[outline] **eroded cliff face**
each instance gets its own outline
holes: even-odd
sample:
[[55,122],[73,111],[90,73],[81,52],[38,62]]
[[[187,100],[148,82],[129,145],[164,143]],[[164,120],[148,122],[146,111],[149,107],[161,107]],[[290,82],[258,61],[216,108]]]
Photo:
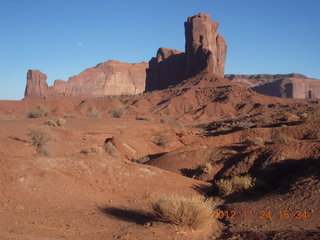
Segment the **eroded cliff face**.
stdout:
[[52,99],[66,97],[97,97],[109,95],[120,95],[129,94],[129,95],[141,93],[145,90],[145,84],[147,63],[126,63],[113,60],[99,64],[92,68],[87,69],[78,75],[69,78],[68,81],[56,80],[53,86],[49,87],[46,82],[46,75],[37,70],[29,70],[27,77],[27,85],[25,93],[25,98],[39,98]]
[[161,48],[157,51],[157,56],[149,61],[149,67],[147,70],[146,91],[164,89],[171,85],[174,85],[186,79],[196,75],[203,71],[216,74],[222,78],[224,75],[224,69],[226,57],[227,46],[223,37],[218,34],[218,23],[211,20],[211,16],[208,14],[199,14],[188,18],[188,19],[185,23],[185,37],[186,41],[185,48],[185,52],[171,49]]
[[320,80],[309,78],[301,74],[293,73],[289,74],[267,74],[245,75],[236,75],[232,74],[224,76],[233,82],[246,86],[259,93],[271,96],[286,98],[303,99],[307,99],[320,98]]
[[25,91],[25,96],[28,96],[28,98],[35,99],[45,99],[48,93],[48,89],[49,90],[47,82],[46,83],[47,76],[38,70],[28,70],[27,75],[27,83]]

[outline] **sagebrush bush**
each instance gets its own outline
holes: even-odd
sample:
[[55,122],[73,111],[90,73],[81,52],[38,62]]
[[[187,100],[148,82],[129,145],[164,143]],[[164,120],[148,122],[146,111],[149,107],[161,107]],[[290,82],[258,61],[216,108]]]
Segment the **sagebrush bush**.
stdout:
[[139,120],[150,121],[150,118],[139,116],[138,117],[137,115],[136,120]]
[[281,144],[288,143],[292,141],[292,138],[283,132],[282,131],[278,131],[274,134],[273,139],[273,143],[276,144]]
[[254,124],[250,122],[241,121],[241,122],[236,123],[234,126],[234,128],[243,130],[248,129],[254,126]]
[[27,116],[29,118],[36,118],[47,117],[49,113],[49,111],[44,107],[40,105],[39,105],[34,108],[28,111]]
[[159,146],[164,148],[168,146],[170,141],[169,136],[163,133],[159,133],[155,135],[154,139],[154,143]]
[[255,179],[248,175],[244,175],[246,176],[233,176],[232,178],[228,179],[221,179],[215,182],[219,190],[219,193],[223,196],[227,196],[236,192],[240,192],[251,188],[254,187],[255,181]]
[[153,200],[152,205],[153,210],[155,214],[159,220],[171,223],[179,226],[183,228],[194,229],[194,230],[203,228],[209,225],[212,221],[211,216],[213,208],[212,204],[199,197],[194,196],[190,197],[176,196],[178,195],[170,194],[169,195],[165,195]]
[[105,142],[104,147],[105,152],[106,152],[110,155],[115,158],[118,158],[119,156],[118,151],[114,144],[113,139],[109,141],[107,141]]
[[96,111],[88,111],[86,114],[87,117],[92,118],[96,118],[100,117],[100,112]]
[[55,119],[47,120],[43,123],[46,125],[54,127],[62,127],[65,123],[66,121],[64,119],[60,118],[59,119]]
[[213,170],[211,163],[207,162],[205,162],[205,163],[199,166],[198,168],[200,172],[206,174],[210,174]]
[[138,163],[143,164],[149,161],[150,161],[150,157],[148,156],[142,156],[144,157],[136,158],[132,159],[132,161]]
[[256,138],[251,138],[244,141],[246,142],[243,142],[249,146],[264,146],[264,142],[262,138],[258,138],[258,137]]
[[125,108],[114,108],[109,111],[109,112],[111,115],[111,117],[115,118],[119,118],[123,117],[123,116],[125,113]]
[[79,152],[81,154],[87,155],[92,154],[99,154],[100,152],[100,148],[98,146],[94,145],[95,146],[92,146],[88,148],[84,149]]
[[48,132],[44,130],[37,128],[36,129],[32,129],[29,133],[26,134],[31,138],[31,143],[35,148],[38,154],[47,155],[48,155],[47,145],[49,141],[53,139],[51,134]]

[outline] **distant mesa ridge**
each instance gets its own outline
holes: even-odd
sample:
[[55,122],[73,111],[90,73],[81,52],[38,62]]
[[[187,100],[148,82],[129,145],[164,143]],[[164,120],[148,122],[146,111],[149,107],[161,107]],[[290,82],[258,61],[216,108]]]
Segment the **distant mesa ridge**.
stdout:
[[148,63],[144,62],[140,63],[128,63],[112,60],[98,64],[94,67],[85,70],[79,74],[71,77],[66,81],[56,80],[53,85],[49,87],[46,81],[47,76],[38,70],[28,70],[27,75],[27,82],[25,92],[25,99],[56,99],[63,98],[94,97],[101,97],[111,95],[132,95],[141,93],[145,91],[151,91],[165,89],[201,73],[213,74],[230,80],[235,83],[240,84],[259,93],[271,96],[291,98],[320,98],[320,81],[315,79],[310,79],[303,75],[299,74],[272,74],[240,75],[234,74],[224,75],[227,47],[225,40],[218,32],[218,23],[211,20],[210,14],[199,14],[194,16],[189,17],[184,24],[185,32],[185,52],[177,50],[162,47],[158,49],[156,56],[151,59]]
[[286,98],[303,99],[309,99],[320,98],[320,80],[316,79],[309,78],[301,74],[295,73],[289,74],[265,74],[245,75],[241,75],[233,74],[225,75],[225,78],[230,80],[235,83],[243,85],[259,93],[271,96]]

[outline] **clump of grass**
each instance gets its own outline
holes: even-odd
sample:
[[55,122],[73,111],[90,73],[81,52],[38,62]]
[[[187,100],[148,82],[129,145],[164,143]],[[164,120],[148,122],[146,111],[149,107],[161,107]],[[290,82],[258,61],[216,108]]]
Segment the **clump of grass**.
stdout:
[[115,158],[118,158],[119,156],[117,148],[115,146],[114,142],[114,138],[112,137],[113,138],[108,138],[105,140],[104,147],[105,152],[106,152],[111,156]]
[[244,175],[246,176],[233,176],[232,178],[228,179],[221,179],[215,182],[219,190],[219,193],[223,196],[227,196],[234,193],[243,191],[251,188],[254,187],[255,183],[255,179],[248,175]]
[[150,121],[150,118],[138,116],[137,115],[136,120],[139,120]]
[[132,161],[138,163],[143,164],[149,161],[150,159],[150,157],[148,156],[142,156],[144,157],[136,158],[132,159]]
[[154,139],[154,143],[159,146],[164,148],[168,146],[170,141],[168,135],[167,135],[163,133],[159,133],[157,134],[156,134]]
[[73,115],[64,115],[63,118],[67,118],[65,119],[72,118],[79,118],[77,116]]
[[259,137],[255,138],[251,138],[246,140],[245,141],[244,143],[249,146],[257,146],[261,147],[264,146],[264,142],[262,138],[258,138]]
[[2,116],[0,116],[0,120],[10,120],[14,119],[14,116],[6,115]]
[[125,108],[114,108],[109,111],[109,112],[111,115],[111,117],[115,118],[119,118],[123,117],[123,116],[125,113]]
[[195,230],[203,228],[211,224],[212,221],[211,216],[213,208],[212,204],[205,200],[195,196],[189,197],[177,196],[173,194],[168,194],[170,195],[165,195],[153,200],[152,205],[153,210],[155,214],[159,220],[171,223],[179,226],[183,228],[191,229]]
[[46,108],[41,105],[39,105],[34,108],[28,111],[30,112],[27,113],[27,117],[30,118],[36,118],[47,117],[49,113],[49,112]]
[[273,143],[276,144],[281,144],[288,143],[292,141],[292,138],[283,132],[282,131],[278,131],[274,134],[273,139]]
[[47,120],[43,123],[46,125],[54,127],[62,127],[65,123],[66,121],[64,119],[60,118],[58,119],[56,119],[52,120],[54,119],[48,120]]
[[199,166],[198,168],[202,175],[203,174],[210,174],[213,170],[211,163],[207,162],[205,162],[205,163]]
[[43,155],[48,155],[47,145],[49,141],[53,139],[50,133],[44,130],[37,128],[32,130],[28,133],[27,134],[31,139],[31,143],[35,148],[37,153]]
[[100,148],[98,146],[94,145],[95,146],[92,146],[88,148],[84,149],[79,152],[81,154],[87,155],[92,154],[99,154],[100,152]]
[[177,120],[172,120],[164,119],[160,119],[160,123],[166,123],[172,125],[174,127],[182,127],[182,124]]
[[233,128],[238,129],[239,129],[243,130],[248,129],[254,126],[254,124],[250,122],[241,121],[241,122],[236,123],[233,127]]
[[319,132],[315,130],[311,130],[309,131],[305,134],[304,139],[313,140],[319,141],[320,139],[320,132]]
[[100,117],[100,112],[96,111],[90,111],[86,113],[86,116],[90,118],[96,118]]

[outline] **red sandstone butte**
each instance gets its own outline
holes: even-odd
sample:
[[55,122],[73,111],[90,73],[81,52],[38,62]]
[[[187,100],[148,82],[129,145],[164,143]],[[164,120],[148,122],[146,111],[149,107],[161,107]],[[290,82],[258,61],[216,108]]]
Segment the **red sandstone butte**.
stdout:
[[186,41],[185,48],[185,53],[174,49],[160,48],[157,53],[157,56],[149,61],[149,67],[147,70],[146,91],[164,89],[171,85],[174,85],[186,79],[196,75],[203,71],[210,73],[213,73],[221,77],[224,77],[224,70],[227,46],[223,37],[218,34],[218,23],[211,20],[211,16],[208,14],[199,14],[188,18],[187,22],[185,22],[185,37]]
[[44,99],[47,95],[49,89],[46,81],[47,77],[47,76],[38,70],[28,70],[27,75],[27,83],[25,91],[25,96],[27,96],[29,98]]

